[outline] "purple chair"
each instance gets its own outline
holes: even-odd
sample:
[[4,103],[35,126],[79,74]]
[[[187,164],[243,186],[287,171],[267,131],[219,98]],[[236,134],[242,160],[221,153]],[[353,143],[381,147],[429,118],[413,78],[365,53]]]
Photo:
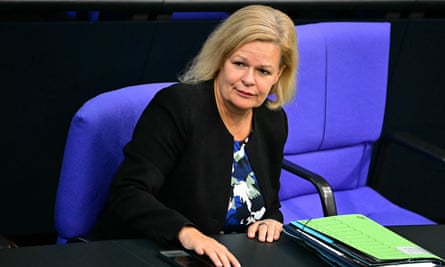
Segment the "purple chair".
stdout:
[[[323,181],[322,175],[332,186],[325,184],[320,187],[322,202],[314,186],[286,171],[282,172],[282,188],[280,194],[285,221],[317,217],[339,213],[362,213],[384,224],[427,224],[433,222],[394,205],[366,185],[366,181],[372,147],[381,130],[385,103],[389,42],[389,23],[319,23],[296,27],[298,33],[301,62],[298,74],[298,91],[296,101],[285,107],[289,120],[289,138],[285,148],[285,159],[318,173],[322,176],[305,171],[302,167],[295,166],[307,179]],[[85,103],[74,116],[69,130],[55,204],[55,224],[58,235],[57,243],[61,244],[87,236],[96,223],[97,217],[107,198],[109,185],[123,158],[122,148],[130,140],[134,127],[144,108],[157,91],[172,83],[157,83],[132,86],[102,94]],[[329,196],[333,189],[337,205]],[[321,203],[328,207],[323,209]]]
[[[280,194],[285,222],[298,219],[307,219],[337,214],[361,213],[384,225],[400,225],[433,224],[434,222],[415,213],[397,206],[367,185],[368,172],[370,165],[372,150],[381,133],[385,108],[390,40],[390,23],[351,23],[341,22],[339,23],[323,23],[297,26],[300,55],[300,63],[298,75],[297,95],[296,100],[285,107],[289,122],[289,136],[285,148],[285,167],[289,170],[292,163],[312,172],[312,178],[325,179],[330,186],[323,187],[317,192],[316,188],[305,180],[297,178],[287,170],[283,170],[281,180],[282,188]],[[330,195],[333,190],[334,199],[320,201],[320,194]]]
[[99,211],[104,207],[108,194],[108,188],[113,177],[123,159],[123,147],[131,138],[134,127],[143,110],[154,95],[160,89],[166,87],[172,83],[154,83],[129,87],[104,93],[93,98],[85,103],[77,112],[72,120],[68,135],[57,192],[55,208],[55,225],[58,236],[57,243],[62,244],[70,240],[84,236],[90,232],[96,222]]

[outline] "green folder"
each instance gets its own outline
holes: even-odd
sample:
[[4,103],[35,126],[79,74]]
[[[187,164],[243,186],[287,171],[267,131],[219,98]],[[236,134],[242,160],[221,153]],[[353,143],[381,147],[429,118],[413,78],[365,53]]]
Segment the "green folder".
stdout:
[[325,217],[308,220],[293,221],[289,224],[299,229],[325,243],[342,250],[346,250],[358,252],[368,261],[370,258],[374,263],[407,262],[426,261],[431,260],[444,264],[444,260],[412,242],[363,215],[359,214],[350,214],[346,215],[341,215]]

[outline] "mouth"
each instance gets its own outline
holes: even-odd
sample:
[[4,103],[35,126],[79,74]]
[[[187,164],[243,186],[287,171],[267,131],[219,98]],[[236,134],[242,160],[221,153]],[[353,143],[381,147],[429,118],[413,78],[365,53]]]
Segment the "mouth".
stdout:
[[246,91],[240,90],[236,88],[235,89],[235,90],[240,96],[245,97],[251,97],[255,95],[251,93]]

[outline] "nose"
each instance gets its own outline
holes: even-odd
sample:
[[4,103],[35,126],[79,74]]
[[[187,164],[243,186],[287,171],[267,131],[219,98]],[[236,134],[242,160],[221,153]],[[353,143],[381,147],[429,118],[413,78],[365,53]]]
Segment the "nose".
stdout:
[[254,76],[254,72],[253,68],[248,68],[245,72],[243,76],[242,75],[241,80],[244,86],[249,86],[254,85],[255,81]]

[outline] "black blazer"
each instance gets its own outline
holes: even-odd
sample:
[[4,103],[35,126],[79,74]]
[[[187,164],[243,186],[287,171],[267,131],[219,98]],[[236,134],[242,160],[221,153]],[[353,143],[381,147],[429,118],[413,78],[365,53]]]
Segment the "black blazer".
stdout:
[[[199,85],[177,84],[159,91],[146,108],[136,126],[132,139],[124,149],[125,158],[112,184],[108,203],[98,225],[97,234],[111,238],[142,236],[152,238],[161,241],[176,240],[179,231],[183,225],[194,225],[205,234],[217,234],[222,229],[228,207],[233,156],[233,138],[224,125],[218,113],[213,91],[213,80]],[[282,221],[282,217],[278,195],[283,150],[287,135],[287,117],[282,109],[271,111],[264,106],[254,109],[252,134],[246,147],[250,162],[258,180],[266,205],[265,218],[271,218]]]

